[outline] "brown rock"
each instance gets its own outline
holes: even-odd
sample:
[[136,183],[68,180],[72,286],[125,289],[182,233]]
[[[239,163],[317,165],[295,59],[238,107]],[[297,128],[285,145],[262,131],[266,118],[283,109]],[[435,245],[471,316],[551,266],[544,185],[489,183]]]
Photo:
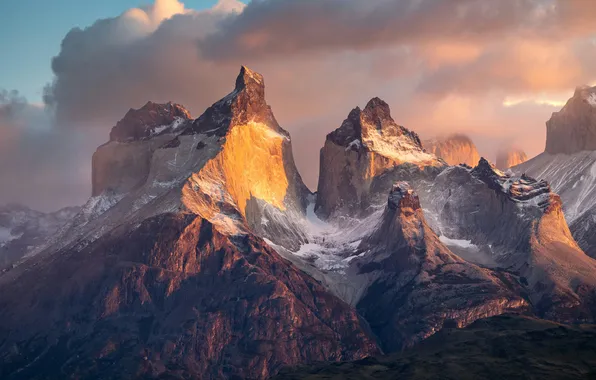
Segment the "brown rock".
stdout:
[[253,236],[227,237],[218,232],[211,223],[191,214],[164,214],[146,220],[138,226],[124,225],[87,247],[57,254],[47,260],[40,261],[16,281],[3,285],[0,300],[1,339],[0,346],[0,376],[4,379],[70,378],[146,378],[162,376],[209,379],[266,378],[284,366],[323,361],[339,361],[359,359],[379,352],[374,341],[354,310],[328,292],[314,280],[281,258],[260,239]]
[[570,154],[586,150],[596,150],[596,87],[578,87],[575,92],[574,95],[560,111],[553,113],[551,119],[546,123],[547,127],[547,138],[545,151],[552,154],[562,153],[566,154]]

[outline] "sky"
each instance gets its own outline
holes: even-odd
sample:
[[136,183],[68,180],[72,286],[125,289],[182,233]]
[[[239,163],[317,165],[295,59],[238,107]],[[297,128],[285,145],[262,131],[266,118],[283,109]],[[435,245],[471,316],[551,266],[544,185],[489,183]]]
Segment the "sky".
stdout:
[[[42,104],[43,89],[44,85],[52,80],[51,59],[59,53],[62,40],[67,33],[74,27],[84,28],[93,24],[96,20],[116,16],[131,8],[146,4],[151,4],[151,0],[109,0],[97,1],[63,0],[54,1],[38,0],[1,0],[0,5],[0,46],[6,51],[10,52],[8,57],[0,60],[0,84],[3,88],[12,90],[16,89],[31,102]],[[189,8],[198,9],[209,8],[215,4],[218,0],[188,0],[184,2]]]
[[472,138],[482,155],[492,160],[502,146],[518,145],[532,157],[544,151],[546,123],[552,113],[560,109],[578,86],[596,84],[596,2],[589,0],[253,0],[248,6],[236,0],[203,1],[197,0],[114,1],[14,1],[0,0],[0,99],[0,203],[19,202],[44,211],[86,202],[90,194],[91,155],[107,139],[110,130],[129,108],[139,108],[148,101],[183,103],[195,117],[232,90],[240,65],[245,65],[265,75],[266,97],[281,125],[291,133],[296,163],[309,187],[316,187],[319,151],[327,133],[340,126],[351,110],[378,95],[390,105],[395,121],[427,138],[463,132]]

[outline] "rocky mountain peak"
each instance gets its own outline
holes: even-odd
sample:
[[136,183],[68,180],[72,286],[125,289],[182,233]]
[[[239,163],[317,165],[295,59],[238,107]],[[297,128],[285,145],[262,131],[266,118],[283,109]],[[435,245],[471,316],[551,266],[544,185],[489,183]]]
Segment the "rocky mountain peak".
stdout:
[[514,147],[509,147],[498,150],[500,151],[497,154],[496,167],[501,170],[505,170],[523,163],[527,161],[528,159],[527,155],[522,149]]
[[[400,167],[409,167],[413,172],[442,167],[446,164],[435,156],[424,151],[418,134],[397,124],[392,118],[388,104],[379,98],[372,98],[364,109],[354,108],[338,129],[330,133],[321,152],[321,162],[316,209],[319,215],[326,218],[341,208],[350,213],[366,212],[370,201],[372,178]],[[391,181],[383,192],[390,187],[395,178],[384,177],[387,181]],[[381,194],[375,192],[374,196]]]
[[474,165],[479,161],[480,157],[476,147],[471,138],[463,134],[453,134],[448,136],[425,141],[423,144],[425,149],[431,153],[444,160],[450,165],[466,164],[467,165]]
[[499,170],[491,163],[482,156],[476,167],[471,170],[472,175],[473,175],[484,182],[492,189],[498,191],[502,191],[501,180],[505,175],[505,174]]
[[390,108],[388,104],[384,101],[377,97],[373,97],[368,103],[362,112],[362,117],[366,122],[366,124],[372,125],[376,126],[380,131],[383,127],[387,126],[388,122],[394,122],[391,116]]
[[[342,146],[349,146],[352,148],[364,147],[370,150],[391,155],[391,148],[398,150],[407,143],[412,149],[422,150],[422,145],[419,136],[415,133],[397,124],[392,117],[389,105],[384,101],[377,97],[369,101],[363,110],[357,107],[352,110],[339,128],[329,134],[327,138],[336,144]],[[401,143],[395,139],[401,139],[405,141]]]
[[124,117],[112,129],[110,133],[110,141],[126,142],[146,139],[161,132],[178,120],[191,120],[190,112],[180,105],[175,103],[170,102],[163,104],[156,103],[149,101],[142,107],[138,109],[130,109]]
[[246,89],[250,89],[262,92],[261,94],[264,98],[264,91],[265,87],[264,83],[264,79],[262,75],[253,71],[245,66],[242,66],[239,74],[236,80],[235,90],[240,91]]
[[547,139],[545,152],[553,154],[571,154],[587,150],[591,151],[596,150],[596,87],[583,86],[577,88],[573,96],[559,112],[554,112],[550,120],[546,123],[547,127]]
[[407,182],[396,182],[393,186],[388,199],[388,207],[393,210],[402,210],[402,212],[413,211],[417,210],[421,208],[420,203],[419,197]]

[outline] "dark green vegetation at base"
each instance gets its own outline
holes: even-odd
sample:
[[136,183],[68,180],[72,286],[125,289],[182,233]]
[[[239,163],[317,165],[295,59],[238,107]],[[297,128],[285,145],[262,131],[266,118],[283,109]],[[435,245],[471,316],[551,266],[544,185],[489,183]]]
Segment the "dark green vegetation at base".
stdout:
[[275,379],[282,380],[307,379],[311,380],[328,379],[346,380],[353,379],[492,379],[596,379],[596,325],[569,326],[527,317],[515,316],[498,316],[478,321],[463,329],[444,329],[413,349],[399,354],[344,363],[328,364],[284,370]]

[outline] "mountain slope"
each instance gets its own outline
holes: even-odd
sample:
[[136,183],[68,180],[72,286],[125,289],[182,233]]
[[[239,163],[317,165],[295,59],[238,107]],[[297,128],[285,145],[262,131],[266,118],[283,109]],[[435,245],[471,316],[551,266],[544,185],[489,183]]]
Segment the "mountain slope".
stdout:
[[3,324],[0,374],[3,379],[75,377],[142,378],[168,374],[180,377],[197,376],[201,378],[263,378],[275,372],[283,365],[311,362],[357,359],[377,352],[374,341],[365,333],[355,312],[331,295],[305,274],[293,268],[260,240],[251,236],[233,238],[223,235],[210,223],[192,214],[163,214],[146,220],[138,226],[123,225],[81,251],[59,252],[51,262],[43,261],[9,284],[4,284],[0,307]]
[[[169,377],[232,378],[266,378],[288,364],[355,359],[379,352],[376,343],[354,309],[327,291],[318,282],[283,259],[252,231],[282,242],[288,240],[300,242],[300,230],[291,217],[304,214],[307,192],[294,166],[289,135],[279,127],[264,99],[264,82],[262,76],[243,67],[233,92],[207,110],[199,119],[192,121],[167,111],[179,106],[150,104],[147,109],[127,115],[141,115],[138,122],[119,123],[115,128],[125,141],[112,141],[97,151],[93,170],[107,173],[97,184],[97,191],[66,231],[40,255],[0,277],[0,354],[2,358],[0,377],[9,379],[54,377],[95,378],[99,376],[123,378]],[[149,156],[149,169],[141,176],[132,160],[139,149]],[[115,145],[123,152],[112,165],[108,154]],[[146,111],[167,117],[146,117]],[[118,167],[113,172],[102,166]],[[129,134],[125,125],[134,126]]]
[[525,312],[529,305],[520,295],[523,291],[515,278],[505,273],[496,273],[465,261],[446,248],[425,221],[418,197],[406,182],[396,183],[389,196],[388,203],[380,222],[373,233],[363,241],[359,248],[360,254],[351,261],[350,274],[367,277],[369,284],[356,306],[379,338],[387,352],[392,352],[412,345],[441,329],[447,319],[461,327],[477,319],[512,311]]
[[592,232],[596,224],[592,216],[596,210],[596,151],[596,87],[581,87],[576,90],[574,95],[559,112],[555,112],[547,123],[547,142],[545,152],[530,160],[514,168],[516,173],[526,173],[537,178],[546,179],[563,200],[564,212],[574,237],[580,244],[581,248],[591,256],[596,257],[596,240]]
[[22,260],[39,252],[53,235],[58,233],[62,227],[70,221],[79,211],[80,207],[69,207],[50,213],[44,213],[32,210],[26,207],[18,205],[9,205],[4,207],[0,207],[0,270],[6,270],[17,264]]
[[529,295],[535,313],[545,318],[562,321],[593,320],[596,313],[593,304],[596,294],[596,261],[588,257],[578,246],[571,234],[564,218],[560,197],[552,192],[548,183],[525,176],[517,177],[501,173],[483,158],[477,167],[472,169],[460,166],[447,169],[437,177],[429,196],[432,209],[437,213],[441,228],[441,233],[451,239],[467,241],[474,249],[467,259],[473,261],[486,257],[490,258],[490,265],[518,273]]

